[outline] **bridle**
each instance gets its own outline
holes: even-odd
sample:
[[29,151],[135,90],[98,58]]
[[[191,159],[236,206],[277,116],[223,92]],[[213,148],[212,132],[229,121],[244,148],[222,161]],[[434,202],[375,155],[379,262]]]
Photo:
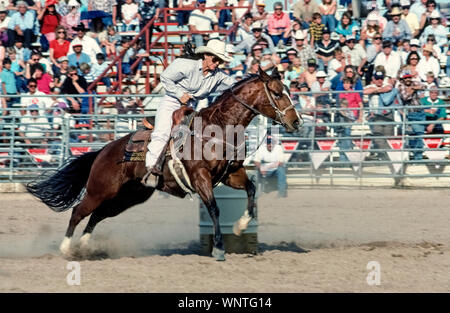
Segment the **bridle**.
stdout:
[[[296,113],[298,120],[301,126],[303,120],[299,115],[295,107],[286,91],[283,91],[283,94],[286,94],[291,103],[292,104],[282,110],[278,108],[274,99],[268,86],[268,82],[263,81],[264,89],[267,97],[271,106],[276,114],[276,119],[272,120],[276,123],[285,127],[288,125],[284,122],[284,118],[288,110],[292,110]],[[270,118],[265,114],[253,107],[248,104],[237,96],[234,91],[234,87],[231,88],[231,93],[234,99],[247,108],[256,114],[260,114],[266,117]]]

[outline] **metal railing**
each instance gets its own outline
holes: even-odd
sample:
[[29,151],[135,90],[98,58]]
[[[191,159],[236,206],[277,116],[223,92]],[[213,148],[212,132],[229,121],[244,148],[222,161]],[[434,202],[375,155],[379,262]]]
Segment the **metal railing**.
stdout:
[[[393,121],[374,121],[366,119],[373,108],[363,107],[365,118],[360,122],[339,120],[338,116],[343,112],[359,108],[351,108],[345,109],[336,107],[331,103],[330,107],[317,108],[309,112],[300,109],[306,121],[299,133],[289,134],[276,127],[272,129],[272,133],[278,132],[280,142],[284,146],[287,158],[288,179],[301,181],[302,184],[313,183],[319,179],[332,184],[341,179],[356,179],[360,182],[383,178],[398,182],[406,178],[450,178],[450,171],[445,171],[448,161],[450,142],[450,120],[408,121],[408,112],[418,107],[396,106],[388,107],[396,113]],[[99,149],[108,143],[137,129],[143,116],[142,114],[117,114],[114,110],[104,111],[101,106],[92,114],[50,114],[50,110],[40,109],[39,113],[44,120],[30,122],[30,111],[23,115],[24,110],[20,108],[0,109],[0,182],[27,182],[44,170],[57,168],[63,164],[65,160],[85,152]],[[253,149],[259,147],[270,122],[263,118],[259,118],[248,129],[249,136]],[[424,124],[440,124],[444,130],[439,134],[415,133],[411,129]],[[391,127],[392,133],[374,135],[373,130],[377,126]],[[139,97],[143,95],[105,95],[109,97]],[[421,159],[415,159],[411,156],[415,154],[425,156]],[[154,111],[147,110],[145,115],[154,115]],[[72,95],[79,97],[95,97],[91,95]],[[447,104],[433,107],[446,109]],[[255,155],[250,148],[247,155]],[[409,171],[412,167],[418,171]],[[311,114],[307,120],[307,113]]]

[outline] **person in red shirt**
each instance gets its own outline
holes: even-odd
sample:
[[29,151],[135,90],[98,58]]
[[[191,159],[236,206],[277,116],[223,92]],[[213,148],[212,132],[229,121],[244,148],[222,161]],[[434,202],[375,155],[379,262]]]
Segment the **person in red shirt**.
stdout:
[[342,101],[342,99],[346,99],[348,103],[348,108],[353,108],[355,109],[350,111],[353,113],[354,119],[358,121],[358,122],[362,122],[363,116],[363,109],[362,111],[363,105],[362,100],[360,94],[357,92],[350,92],[354,90],[353,87],[353,83],[352,79],[346,77],[343,81],[343,85],[345,92],[339,94],[339,97]]
[[32,78],[36,79],[37,83],[37,86],[38,90],[46,94],[50,94],[51,88],[55,87],[54,86],[53,78],[47,73],[44,72],[44,67],[40,64],[38,63],[33,65],[31,71],[33,72],[32,77]]
[[67,39],[66,41],[67,34],[66,29],[62,26],[58,26],[56,29],[56,39],[50,42],[50,48],[49,52],[50,60],[52,61],[53,65],[54,66],[60,68],[60,64],[57,61],[59,58],[67,56],[70,47],[70,43]]
[[44,51],[48,51],[48,45],[51,41],[55,40],[56,36],[55,31],[61,20],[61,16],[57,13],[55,8],[56,0],[47,0],[45,6],[41,10],[38,15],[38,19],[40,23],[41,27],[41,32],[45,37],[48,43],[42,42]]
[[285,45],[289,37],[291,26],[291,22],[288,14],[283,12],[283,4],[280,2],[274,2],[274,13],[269,16],[268,21],[268,31],[271,38],[276,47],[281,40]]

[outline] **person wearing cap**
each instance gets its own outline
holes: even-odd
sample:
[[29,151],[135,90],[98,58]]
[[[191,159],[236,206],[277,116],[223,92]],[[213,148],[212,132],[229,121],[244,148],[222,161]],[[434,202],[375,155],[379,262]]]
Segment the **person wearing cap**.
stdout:
[[40,112],[40,107],[36,104],[32,104],[27,107],[29,114],[23,115],[20,120],[19,135],[24,141],[28,145],[36,144],[47,145],[47,139],[50,135],[51,126],[47,118],[43,116],[43,112]]
[[276,176],[278,185],[278,195],[281,199],[287,197],[287,187],[286,172],[285,163],[286,157],[283,150],[282,146],[278,142],[274,142],[275,140],[270,134],[266,140],[266,145],[262,145],[257,151],[255,155],[254,161],[255,165],[258,170],[258,181],[263,183],[263,179],[264,180],[273,176]]
[[[385,74],[384,67],[376,67],[376,71],[372,76],[372,81],[364,89],[363,93],[368,99],[369,114],[368,119],[369,123],[389,122],[390,123],[394,122],[394,113],[395,109],[391,109],[389,108],[395,105],[395,100],[398,94],[398,90],[391,85],[385,78]],[[369,124],[373,136],[393,136],[395,128],[393,124],[378,124],[380,125]],[[375,149],[389,149],[389,145],[385,139],[380,139],[374,138],[373,142]],[[378,153],[378,156],[386,157],[386,153]]]
[[[98,53],[102,53],[101,49],[99,45],[96,40],[91,37],[85,35],[88,30],[82,22],[78,26],[73,28],[77,33],[77,37],[70,42],[69,55],[75,52],[74,47],[77,45],[82,45],[82,49],[83,53],[87,54],[92,62],[96,62],[96,56]],[[69,60],[70,62],[70,57]]]
[[8,46],[13,46],[17,36],[22,36],[24,39],[24,48],[31,48],[31,43],[32,45],[34,35],[33,31],[35,26],[35,13],[27,8],[27,4],[23,1],[18,1],[17,4],[18,11],[12,14],[11,18],[8,25]]
[[406,39],[411,39],[411,31],[407,23],[404,19],[401,19],[402,12],[398,7],[394,7],[389,14],[391,16],[391,20],[387,24],[383,32],[383,38],[393,41],[396,43],[400,42]]
[[[85,24],[87,27],[87,20],[81,20],[81,14],[79,11],[80,7],[80,3],[76,0],[69,0],[67,7],[68,12],[65,14],[61,14],[62,18],[60,24],[62,26],[66,29],[67,39],[72,40],[76,37],[78,32],[73,28],[76,27],[81,23]],[[64,1],[60,1],[60,4],[65,2]]]
[[69,64],[67,56],[63,56],[59,58],[58,57],[57,63],[58,61],[58,66],[54,72],[54,82],[55,88],[61,88],[64,82],[68,75],[69,68]]
[[[404,69],[400,74],[400,80],[398,86],[399,94],[398,98],[401,104],[399,105],[408,106],[405,110],[407,121],[412,122],[425,121],[426,119],[425,113],[421,104],[419,96],[419,91],[423,90],[424,86],[420,83],[413,81],[411,73]],[[420,124],[412,123],[408,125],[412,129],[406,133],[416,138],[408,138],[408,148],[413,149],[419,149],[412,152],[414,160],[422,160],[423,139],[421,137],[425,131],[425,124]]]
[[312,49],[310,45],[306,44],[305,45],[305,40],[306,36],[302,30],[298,30],[294,36],[295,42],[296,43],[292,46],[297,50],[297,55],[300,59],[302,62],[302,66],[307,69],[307,61],[310,59],[316,59],[316,56],[313,49]]
[[416,69],[418,73],[419,77],[422,81],[426,81],[426,74],[428,71],[432,71],[434,73],[435,77],[438,77],[440,69],[440,65],[439,62],[433,55],[434,50],[432,45],[428,44],[423,47],[422,51],[422,55],[423,55],[418,64]]
[[246,63],[245,61],[246,68],[250,68],[253,60],[256,60],[261,61],[262,59],[262,54],[263,48],[261,45],[257,44],[256,44],[252,47],[252,51],[251,53],[247,58]]
[[76,44],[72,46],[74,53],[72,53],[68,54],[67,59],[68,57],[69,66],[74,66],[78,68],[78,74],[81,75],[80,66],[83,62],[84,63],[90,64],[92,60],[91,59],[89,55],[83,52],[83,45],[80,43],[76,43]]
[[346,37],[346,45],[342,48],[342,52],[346,55],[347,59],[347,64],[351,65],[357,69],[357,73],[362,77],[363,73],[362,69],[367,61],[367,54],[363,47],[358,43],[356,43],[356,39],[354,35],[350,35]]
[[251,27],[253,35],[241,41],[235,48],[236,52],[243,51],[245,51],[246,54],[250,54],[252,50],[251,50],[254,45],[259,41],[264,38],[268,43],[268,48],[273,54],[276,52],[275,47],[271,38],[271,37],[266,34],[263,33],[263,28],[261,23],[259,22],[254,22]]
[[[321,70],[317,72],[316,77],[316,81],[312,83],[311,87],[311,91],[316,93],[313,95],[317,102],[321,103],[327,106],[331,105],[331,100],[329,95],[328,93],[331,89],[331,85],[330,81],[326,79],[328,75],[323,71]],[[317,93],[319,92],[325,92],[323,93]]]
[[273,6],[274,9],[274,13],[270,14],[268,18],[268,32],[274,44],[276,47],[279,43],[284,45],[287,43],[289,32],[290,34],[291,22],[289,16],[290,15],[283,12],[283,4],[280,2],[275,2]]
[[226,52],[226,47],[224,42],[218,39],[210,39],[206,46],[199,47],[194,51],[198,55],[202,57],[198,60],[179,58],[174,60],[164,71],[160,77],[161,83],[166,93],[161,100],[156,112],[155,125],[152,135],[152,139],[148,146],[148,151],[146,155],[146,166],[148,171],[141,182],[146,186],[155,187],[157,184],[162,171],[155,166],[160,155],[169,140],[172,126],[172,113],[183,105],[195,106],[197,101],[207,98],[213,92],[220,92],[230,88],[236,83],[235,79],[227,75],[218,68],[221,63],[228,62],[232,60]]
[[374,66],[382,65],[385,66],[386,72],[386,76],[391,78],[396,79],[399,70],[401,66],[401,58],[397,51],[393,51],[392,46],[392,41],[385,40],[382,44],[382,50],[376,57],[374,62]]
[[362,30],[364,30],[368,28],[369,24],[376,25],[380,28],[376,31],[382,33],[387,24],[387,20],[381,13],[378,9],[374,9],[374,10],[370,12],[367,16],[367,17],[362,23]]
[[410,1],[408,0],[401,0],[400,3],[402,11],[402,13],[401,18],[406,21],[408,25],[412,35],[412,39],[419,35],[420,27],[419,21],[419,17],[414,13],[410,12]]
[[[189,18],[188,24],[190,32],[207,31],[218,30],[218,20],[215,12],[209,9],[206,9],[206,0],[197,0],[197,8],[191,14]],[[204,40],[208,38],[210,34],[205,35],[199,34],[193,34],[193,39],[196,47],[203,46]]]
[[253,3],[255,4],[251,12],[253,16],[253,22],[257,22],[260,23],[260,24],[263,29],[267,29],[267,21],[269,13],[265,10],[266,6],[266,5],[263,0],[257,0]]
[[307,70],[303,72],[300,76],[300,81],[305,82],[307,83],[309,88],[311,88],[312,84],[317,80],[316,76],[317,72],[317,61],[314,59],[309,59],[307,62]]
[[302,22],[302,28],[309,28],[309,24],[312,22],[312,18],[313,14],[320,11],[319,6],[316,0],[298,0],[291,9],[292,9],[293,13],[293,16],[298,19]]
[[440,47],[443,51],[445,45],[449,44],[448,43],[447,34],[448,36],[447,28],[440,23],[441,18],[439,12],[435,9],[430,15],[431,24],[426,27],[423,32],[420,38],[422,44],[427,44],[427,39],[430,35],[434,35],[436,41],[436,45]]
[[321,40],[315,43],[315,50],[318,61],[318,69],[323,71],[328,67],[328,63],[333,59],[334,54],[334,50],[339,47],[339,42],[335,40],[330,40],[330,31],[328,28],[324,28]]
[[[428,96],[423,97],[420,101],[421,105],[425,107],[424,111],[426,116],[426,121],[433,121],[442,120],[440,121],[446,120],[447,116],[445,105],[444,101],[438,97],[439,93],[436,86],[430,88]],[[444,130],[441,123],[429,123],[431,124],[426,124],[425,129],[427,134],[444,134]]]

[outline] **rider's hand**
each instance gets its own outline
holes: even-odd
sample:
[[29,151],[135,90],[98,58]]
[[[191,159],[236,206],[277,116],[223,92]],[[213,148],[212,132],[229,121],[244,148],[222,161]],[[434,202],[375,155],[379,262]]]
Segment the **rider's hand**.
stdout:
[[193,98],[193,96],[187,93],[184,93],[182,97],[180,98],[180,102],[183,104],[187,104],[189,100]]

